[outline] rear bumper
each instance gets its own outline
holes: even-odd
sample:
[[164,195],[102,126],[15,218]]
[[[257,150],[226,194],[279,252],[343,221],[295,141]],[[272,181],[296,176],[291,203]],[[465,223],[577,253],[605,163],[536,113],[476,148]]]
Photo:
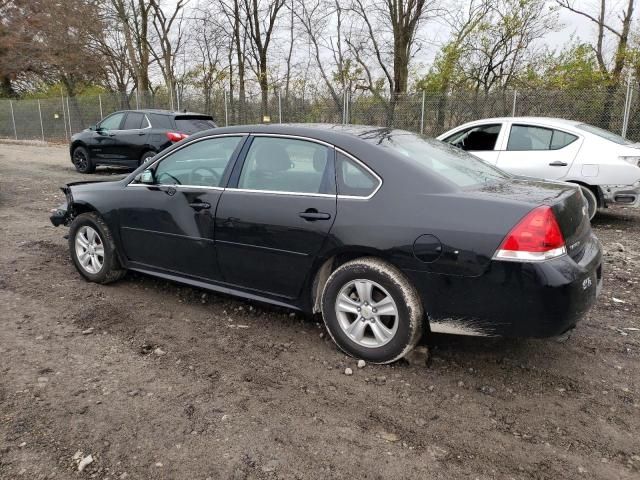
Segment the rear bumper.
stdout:
[[604,200],[608,204],[613,204],[634,207],[640,207],[640,181],[632,185],[601,185],[600,187],[603,193]]
[[528,337],[540,338],[557,336],[575,326],[594,304],[602,286],[602,257],[599,243],[595,237],[585,248],[582,258],[577,262],[567,255],[539,263],[527,263],[492,261],[486,273],[478,277],[457,277],[411,272],[407,273],[421,292],[425,310],[428,314],[431,331],[435,332],[485,336]]

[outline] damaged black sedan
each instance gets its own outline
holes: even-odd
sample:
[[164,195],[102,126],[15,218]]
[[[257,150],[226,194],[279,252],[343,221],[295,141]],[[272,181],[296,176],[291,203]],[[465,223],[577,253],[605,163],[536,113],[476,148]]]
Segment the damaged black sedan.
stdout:
[[571,330],[594,303],[602,281],[600,245],[593,235],[580,189],[569,184],[534,181],[515,178],[458,149],[408,132],[371,127],[273,125],[232,127],[200,132],[161,153],[121,181],[71,183],[63,188],[68,202],[51,215],[53,225],[68,224],[70,254],[77,269],[86,280],[105,283],[120,279],[128,269],[199,287],[312,313],[321,312],[330,335],[345,352],[374,363],[394,362],[412,349],[424,333],[436,332],[488,336],[549,337]]

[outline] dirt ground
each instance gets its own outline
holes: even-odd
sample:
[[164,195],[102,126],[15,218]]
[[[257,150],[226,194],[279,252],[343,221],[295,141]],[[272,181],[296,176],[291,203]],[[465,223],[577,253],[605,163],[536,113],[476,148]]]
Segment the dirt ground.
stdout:
[[[148,478],[157,479],[401,479],[507,479],[640,478],[640,211],[609,209],[593,223],[606,251],[604,291],[596,308],[582,321],[569,341],[481,339],[438,335],[427,340],[432,354],[429,366],[419,362],[357,368],[355,361],[336,350],[319,322],[287,311],[217,295],[134,273],[107,287],[84,282],[69,261],[64,229],[50,226],[48,212],[64,200],[58,186],[68,181],[88,178],[74,172],[65,148],[5,143],[0,144],[0,479]],[[78,461],[90,455],[94,461],[78,473]],[[99,169],[98,175],[122,173]],[[353,376],[344,375],[345,367],[353,368]]]

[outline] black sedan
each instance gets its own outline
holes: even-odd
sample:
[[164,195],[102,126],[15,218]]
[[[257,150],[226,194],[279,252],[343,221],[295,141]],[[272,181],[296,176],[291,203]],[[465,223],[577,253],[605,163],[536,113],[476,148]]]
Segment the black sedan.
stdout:
[[387,364],[410,352],[425,331],[485,336],[549,337],[570,330],[594,303],[602,281],[600,245],[593,235],[579,188],[563,183],[548,183],[515,178],[458,149],[408,132],[371,127],[273,125],[232,127],[201,132],[159,154],[122,181],[74,183],[63,188],[68,201],[50,217],[54,225],[70,225],[69,246],[74,264],[85,279],[103,284],[121,278],[129,269],[199,287],[312,313],[321,312],[330,335],[345,352],[369,361]]
[[216,127],[211,116],[195,113],[148,109],[146,110],[132,110],[115,112],[105,118],[97,124],[72,136],[70,146],[71,160],[77,171],[84,173],[92,173],[98,165],[122,166],[136,168],[161,151],[194,133]]

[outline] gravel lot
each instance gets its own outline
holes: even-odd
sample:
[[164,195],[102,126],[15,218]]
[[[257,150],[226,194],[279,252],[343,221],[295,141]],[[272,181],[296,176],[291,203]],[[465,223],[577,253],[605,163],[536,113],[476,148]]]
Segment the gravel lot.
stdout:
[[[88,178],[74,172],[65,147],[2,143],[0,155],[0,479],[145,478],[211,479],[280,478],[319,479],[456,478],[505,479],[640,478],[640,211],[609,209],[596,219],[594,227],[606,249],[605,286],[598,305],[564,344],[553,340],[510,340],[434,336],[428,340],[432,358],[428,366],[418,361],[358,368],[356,361],[338,352],[318,321],[259,304],[254,304],[134,274],[109,287],[87,283],[77,274],[68,257],[65,228],[53,228],[48,221],[49,210],[64,200],[58,186],[68,181]],[[90,454],[94,460],[79,474],[78,462]],[[122,173],[99,168],[98,175]]]

